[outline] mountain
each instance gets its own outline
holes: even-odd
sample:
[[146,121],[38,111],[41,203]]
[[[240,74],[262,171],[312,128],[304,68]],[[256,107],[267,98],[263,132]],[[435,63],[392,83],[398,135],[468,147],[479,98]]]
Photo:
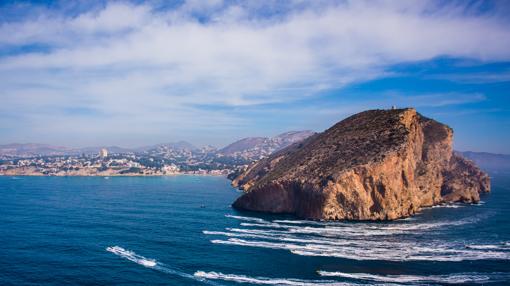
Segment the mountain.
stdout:
[[138,152],[146,152],[151,150],[164,149],[170,149],[182,151],[182,150],[186,150],[191,151],[198,150],[198,148],[192,144],[186,141],[179,141],[175,142],[165,143],[160,144],[145,146],[134,149]]
[[242,152],[256,148],[258,146],[260,146],[269,140],[269,138],[263,137],[248,137],[239,140],[221,149],[220,152],[223,153],[227,155],[231,155],[240,152]]
[[274,152],[286,147],[294,143],[301,141],[315,133],[311,131],[293,131],[289,132],[283,133],[271,138],[263,137],[250,137],[239,140],[219,150],[220,153],[229,156],[237,156],[256,160],[269,155]]
[[332,220],[348,219],[353,220],[391,220],[409,216],[419,211],[422,207],[435,205],[447,202],[478,202],[480,194],[490,190],[490,178],[470,161],[452,152],[453,131],[448,126],[418,114],[414,108],[393,110],[370,110],[352,116],[338,123],[324,132],[317,134],[277,152],[253,164],[233,180],[233,185],[244,190],[245,194],[238,198],[233,205],[236,209],[277,213],[290,213],[302,218]]
[[87,147],[75,149],[72,150],[74,151],[70,154],[84,154],[89,155],[98,154],[100,150],[104,148],[105,149],[111,154],[118,154],[133,153],[134,151],[133,149],[125,148],[117,146],[93,146],[91,147]]
[[12,144],[0,145],[0,155],[6,156],[19,157],[28,157],[40,155],[46,155],[44,156],[53,155],[62,155],[67,154],[72,151],[72,149],[64,147],[59,146],[55,146],[44,144],[27,143],[25,144],[14,143]]
[[510,155],[502,154],[496,154],[484,152],[475,152],[468,151],[464,152],[459,152],[463,156],[473,161],[483,169],[491,173],[505,172],[506,173],[510,172]]

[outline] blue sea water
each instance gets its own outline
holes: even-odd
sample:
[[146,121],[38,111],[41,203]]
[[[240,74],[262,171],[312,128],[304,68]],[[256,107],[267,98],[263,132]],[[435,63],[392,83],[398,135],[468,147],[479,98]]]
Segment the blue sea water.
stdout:
[[98,177],[0,177],[0,285],[291,285],[416,285],[473,284],[510,285],[510,177],[493,177],[493,191],[478,205],[452,205],[427,209],[415,217],[388,223],[348,222],[325,223],[296,220],[289,216],[275,216],[233,211],[229,204],[241,194],[230,187],[230,182],[223,177],[177,176],[173,177],[113,177],[109,179]]

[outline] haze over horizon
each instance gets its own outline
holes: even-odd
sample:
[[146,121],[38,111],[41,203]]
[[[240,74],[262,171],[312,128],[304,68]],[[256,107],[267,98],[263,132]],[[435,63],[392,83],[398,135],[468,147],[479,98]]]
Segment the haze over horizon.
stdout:
[[74,147],[118,145],[125,148],[184,140],[200,146],[205,145],[224,146],[243,137],[260,136],[268,137],[292,130],[322,131],[349,115],[368,109],[398,107],[414,107],[421,113],[451,126],[455,132],[455,149],[510,154],[510,17],[510,5],[503,1],[271,1],[213,1],[60,1],[2,1],[0,5],[0,144],[33,142]]

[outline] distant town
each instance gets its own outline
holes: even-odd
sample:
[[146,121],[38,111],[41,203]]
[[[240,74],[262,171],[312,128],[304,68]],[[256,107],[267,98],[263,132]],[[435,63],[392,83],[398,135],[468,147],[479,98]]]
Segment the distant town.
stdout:
[[271,138],[261,137],[250,137],[239,140],[221,149],[217,149],[209,146],[198,148],[187,142],[168,143],[134,149],[127,149],[116,147],[98,147],[75,149],[38,144],[18,144],[0,145],[0,175],[13,176],[161,176],[182,174],[227,176],[227,175],[246,168],[249,164],[285,147],[302,140],[314,134],[310,131],[297,131],[284,133]]
[[[209,146],[199,148],[185,141],[161,144],[130,149],[113,146],[92,147],[77,149],[40,144],[14,144],[0,145],[0,176],[139,176],[166,176],[182,174],[227,176],[232,175],[247,168],[250,164],[290,145],[302,141],[316,133],[310,131],[291,131],[272,137],[250,137],[239,140],[220,149]],[[462,152],[463,156],[474,161],[486,171],[492,174],[503,172],[510,173],[510,155],[494,154],[479,152]]]

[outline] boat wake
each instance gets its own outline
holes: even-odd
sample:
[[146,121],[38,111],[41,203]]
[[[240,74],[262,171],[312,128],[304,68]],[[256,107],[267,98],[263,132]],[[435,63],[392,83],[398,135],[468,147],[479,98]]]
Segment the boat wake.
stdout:
[[135,253],[118,246],[114,246],[112,247],[107,247],[106,250],[114,254],[131,261],[146,267],[153,267],[157,265],[157,263],[155,260],[146,258]]
[[127,250],[119,246],[113,246],[105,248],[107,251],[112,253],[118,256],[143,266],[149,268],[168,274],[178,276],[184,278],[190,279],[201,282],[211,285],[222,285],[212,281],[208,281],[187,273],[173,269],[164,264],[153,259],[147,258],[137,254],[135,252]]
[[222,231],[203,230],[204,234],[212,236],[211,243],[218,244],[277,249],[287,250],[296,255],[333,257],[357,260],[410,261],[453,261],[476,260],[510,260],[510,249],[505,241],[488,244],[483,244],[467,241],[446,240],[432,236],[436,233],[440,233],[444,230],[468,224],[475,224],[487,217],[482,215],[453,221],[420,222],[410,221],[404,221],[389,223],[362,223],[326,222],[299,220],[275,220],[271,221],[258,218],[229,215],[225,215],[229,218],[239,220],[240,227],[234,228],[227,228]]
[[[107,251],[142,266],[168,274],[173,275],[211,285],[223,285],[216,282],[218,280],[235,283],[265,285],[279,285],[284,286],[288,285],[315,286],[325,285],[340,286],[351,286],[364,285],[368,282],[372,285],[393,285],[433,283],[451,284],[474,283],[488,283],[506,281],[510,278],[510,273],[459,273],[444,275],[429,275],[425,276],[417,275],[380,275],[364,273],[350,273],[340,272],[318,271],[317,274],[325,279],[272,278],[270,277],[250,276],[235,274],[226,274],[219,272],[214,272],[196,271],[193,275],[173,269],[161,262],[140,255],[119,246],[106,247]],[[347,279],[347,281],[332,280],[332,279]],[[355,280],[350,283],[349,280]]]
[[510,273],[457,273],[445,275],[429,275],[425,276],[419,275],[379,275],[364,273],[350,273],[338,272],[318,271],[318,274],[325,277],[338,277],[350,279],[361,280],[370,282],[397,283],[401,284],[404,283],[431,283],[454,284],[477,283],[489,283],[508,281],[510,278]]
[[[275,285],[282,286],[286,285],[313,286],[320,285],[343,286],[350,286],[361,285],[363,284],[342,282],[331,280],[310,280],[278,278],[260,277],[252,277],[243,275],[229,274],[224,274],[220,272],[211,272],[197,271],[194,275],[201,278],[226,281],[240,283],[264,285]],[[383,285],[381,284],[374,284],[377,285]]]
[[119,246],[113,246],[105,248],[107,251],[137,264],[165,273],[189,279],[206,284],[218,286],[223,285],[211,280],[219,280],[231,282],[255,284],[272,285],[308,285],[312,286],[317,285],[328,285],[351,286],[360,285],[358,284],[338,282],[333,280],[307,280],[278,278],[256,277],[252,277],[241,275],[229,274],[225,274],[218,272],[212,272],[196,271],[193,275],[173,269],[162,263],[153,259],[142,256],[132,251],[123,248]]

